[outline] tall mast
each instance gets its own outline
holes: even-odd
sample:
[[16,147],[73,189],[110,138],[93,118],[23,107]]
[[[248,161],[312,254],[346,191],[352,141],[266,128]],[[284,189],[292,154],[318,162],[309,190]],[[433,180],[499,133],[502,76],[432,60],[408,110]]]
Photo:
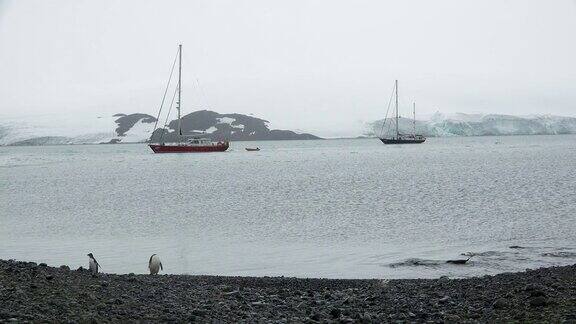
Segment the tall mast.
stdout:
[[413,104],[413,133],[415,139],[416,137],[416,125],[415,108],[415,101]]
[[182,132],[181,125],[181,80],[182,60],[182,46],[183,45],[179,44],[179,64],[178,85],[178,100],[177,104],[178,116],[178,139],[180,143],[181,141]]
[[396,137],[398,140],[399,136],[399,122],[398,103],[398,80],[395,80],[395,101],[396,119]]

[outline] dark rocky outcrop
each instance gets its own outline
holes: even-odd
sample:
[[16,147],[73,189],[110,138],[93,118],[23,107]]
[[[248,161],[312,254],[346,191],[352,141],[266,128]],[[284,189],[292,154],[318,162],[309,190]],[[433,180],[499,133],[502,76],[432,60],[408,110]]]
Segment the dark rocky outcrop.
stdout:
[[113,117],[120,117],[114,121],[118,126],[116,129],[116,134],[119,136],[125,136],[126,131],[127,132],[138,122],[146,123],[150,124],[155,123],[156,119],[155,117],[145,114],[137,113],[128,115],[122,114],[117,114]]
[[[287,130],[270,130],[268,126],[268,121],[260,118],[239,114],[220,114],[216,112],[207,110],[201,110],[193,112],[182,117],[182,135],[186,136],[199,135],[215,140],[227,139],[233,141],[268,140],[302,140],[319,139],[319,137],[309,134],[301,134]],[[178,120],[173,120],[168,125],[168,129],[164,130],[158,128],[152,137],[152,141],[159,141],[161,137],[163,142],[172,142],[177,140]]]

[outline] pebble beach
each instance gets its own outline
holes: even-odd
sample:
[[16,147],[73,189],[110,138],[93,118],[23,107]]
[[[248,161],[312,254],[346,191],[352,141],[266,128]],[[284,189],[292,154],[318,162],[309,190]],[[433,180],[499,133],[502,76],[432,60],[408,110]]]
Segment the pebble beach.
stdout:
[[298,322],[352,323],[393,322],[509,322],[551,322],[576,321],[576,265],[549,268],[463,279],[428,279],[374,280],[310,279],[279,277],[233,277],[177,275],[92,274],[84,269],[71,269],[67,266],[51,267],[41,263],[0,260],[0,322],[229,322],[252,322],[275,323]]

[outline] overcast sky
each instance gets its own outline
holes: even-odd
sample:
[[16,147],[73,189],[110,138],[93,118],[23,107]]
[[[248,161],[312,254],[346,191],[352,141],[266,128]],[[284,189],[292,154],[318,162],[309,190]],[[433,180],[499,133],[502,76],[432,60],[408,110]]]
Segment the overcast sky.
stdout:
[[[206,108],[225,113],[235,112],[250,114],[270,120],[273,126],[319,133],[324,136],[337,135],[364,122],[383,118],[394,80],[399,78],[401,102],[405,107],[414,99],[421,115],[443,112],[576,115],[576,0],[485,0],[479,1],[446,0],[370,1],[298,0],[114,1],[10,1],[0,0],[0,116],[53,115],[55,120],[63,116],[142,112],[156,115],[178,42],[184,45],[183,82],[183,112]],[[196,78],[200,83],[203,92],[196,85]]]

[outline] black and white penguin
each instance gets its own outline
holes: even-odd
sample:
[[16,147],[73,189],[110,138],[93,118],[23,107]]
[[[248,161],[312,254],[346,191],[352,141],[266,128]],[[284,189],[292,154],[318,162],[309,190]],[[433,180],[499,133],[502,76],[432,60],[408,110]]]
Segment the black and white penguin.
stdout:
[[87,254],[87,255],[89,258],[89,270],[94,274],[98,273],[98,271],[100,267],[99,263],[97,262],[92,253]]
[[150,273],[151,275],[158,274],[159,271],[164,269],[163,268],[163,267],[159,257],[155,254],[154,254],[150,257],[149,262],[149,267]]

